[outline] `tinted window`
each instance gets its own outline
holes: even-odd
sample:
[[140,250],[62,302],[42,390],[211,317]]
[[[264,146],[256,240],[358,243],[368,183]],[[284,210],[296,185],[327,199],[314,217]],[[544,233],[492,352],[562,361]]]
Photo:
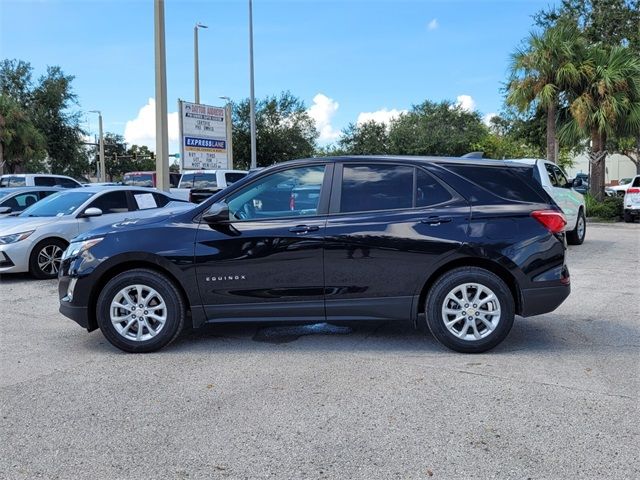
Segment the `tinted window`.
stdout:
[[270,174],[258,180],[235,193],[227,199],[231,215],[238,219],[261,219],[294,216],[309,216],[316,215],[324,176],[324,166],[310,166],[312,167],[297,168]]
[[169,197],[166,196],[158,193],[153,193],[156,203],[158,207],[164,207],[170,201]]
[[543,191],[541,193],[536,190],[536,185],[539,185],[534,178],[533,172],[534,168],[528,167],[476,166],[462,164],[458,165],[452,164],[444,164],[442,166],[496,195],[503,198],[517,201],[530,202],[548,202]]
[[74,181],[70,179],[66,178],[56,178],[55,180],[57,184],[58,185],[64,188],[74,188],[78,187],[78,184]]
[[225,180],[228,186],[239,180],[245,177],[246,175],[245,173],[227,172],[229,173],[225,173]]
[[416,188],[416,207],[421,207],[443,203],[451,199],[452,197],[448,190],[430,175],[421,169],[417,169]]
[[558,180],[556,176],[554,166],[550,164],[546,163],[544,164],[546,169],[552,186],[557,187],[559,186]]
[[35,177],[34,180],[34,185],[37,186],[56,186],[56,179],[53,177]]
[[198,189],[209,188],[217,188],[217,182],[215,173],[186,173],[182,175],[180,183],[180,188],[194,188]]
[[107,193],[101,195],[89,204],[88,208],[99,208],[103,214],[120,213],[129,211],[127,199],[127,195],[125,191],[116,191]]
[[181,174],[177,173],[171,173],[170,171],[170,187],[173,188],[177,188],[179,184],[181,178]]
[[377,165],[343,165],[343,178],[341,196],[341,212],[355,212],[394,209],[409,208],[413,207],[413,178],[414,168],[407,166]]
[[634,181],[633,182],[632,187],[640,187],[640,177],[635,177]]
[[27,208],[21,215],[23,216],[48,217],[62,216],[71,214],[94,194],[87,192],[69,191],[55,194],[48,197],[42,200],[31,207]]
[[4,177],[0,182],[0,186],[3,187],[15,187],[26,186],[26,178],[24,177],[16,176],[13,176],[9,177]]

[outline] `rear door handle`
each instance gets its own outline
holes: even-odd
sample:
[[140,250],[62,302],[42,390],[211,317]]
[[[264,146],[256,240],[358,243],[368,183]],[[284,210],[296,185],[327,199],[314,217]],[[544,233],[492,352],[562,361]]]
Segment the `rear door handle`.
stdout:
[[306,233],[319,230],[319,226],[313,225],[298,225],[290,228],[289,231],[295,233]]
[[442,223],[448,223],[452,221],[452,217],[431,216],[429,217],[421,220],[421,223],[436,226],[441,224]]

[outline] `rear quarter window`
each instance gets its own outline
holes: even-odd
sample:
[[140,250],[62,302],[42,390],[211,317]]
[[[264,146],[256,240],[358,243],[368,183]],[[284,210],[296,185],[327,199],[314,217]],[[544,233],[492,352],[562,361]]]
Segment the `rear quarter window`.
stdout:
[[493,194],[508,200],[537,203],[548,201],[543,193],[539,192],[538,189],[543,189],[534,177],[533,167],[478,166],[459,164],[461,165],[442,165],[449,170],[463,177]]

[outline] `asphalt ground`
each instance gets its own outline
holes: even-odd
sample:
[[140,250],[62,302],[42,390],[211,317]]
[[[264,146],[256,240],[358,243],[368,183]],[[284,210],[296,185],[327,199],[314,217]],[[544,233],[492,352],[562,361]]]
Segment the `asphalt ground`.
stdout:
[[124,354],[109,345],[99,331],[90,334],[58,313],[56,281],[36,281],[24,275],[2,276],[0,282],[0,479],[189,479],[202,478],[471,479],[632,479],[640,477],[640,224],[589,225],[585,245],[568,248],[573,292],[567,301],[554,313],[526,319],[518,318],[506,342],[487,354],[461,355],[443,348],[427,333],[415,330],[406,322],[285,328],[254,325],[214,326],[186,334],[161,352],[144,355]]

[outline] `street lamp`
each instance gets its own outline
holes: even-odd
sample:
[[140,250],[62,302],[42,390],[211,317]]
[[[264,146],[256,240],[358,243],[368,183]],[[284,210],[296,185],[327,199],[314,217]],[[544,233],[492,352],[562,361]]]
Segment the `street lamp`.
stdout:
[[97,110],[92,110],[87,113],[94,113],[98,114],[99,122],[99,182],[106,182],[106,170],[104,152],[104,144],[103,127],[103,123],[101,111]]
[[207,28],[209,27],[198,22],[194,27],[194,71],[195,93],[195,103],[200,103],[199,80],[199,63],[198,40],[198,28]]
[[226,96],[220,96],[219,98],[226,101],[225,110],[226,129],[227,151],[228,164],[228,168],[233,169],[233,157],[232,134],[232,102],[230,97]]
[[156,131],[156,187],[164,191],[169,191],[168,127],[167,110],[168,112],[167,101],[166,61],[165,26],[164,0],[154,0],[154,37],[155,65]]
[[254,71],[253,38],[253,23],[252,4],[252,0],[249,0],[249,45],[250,53],[249,51],[250,61],[250,118],[251,140],[251,169],[255,169],[257,166],[256,139],[255,101],[254,84]]

